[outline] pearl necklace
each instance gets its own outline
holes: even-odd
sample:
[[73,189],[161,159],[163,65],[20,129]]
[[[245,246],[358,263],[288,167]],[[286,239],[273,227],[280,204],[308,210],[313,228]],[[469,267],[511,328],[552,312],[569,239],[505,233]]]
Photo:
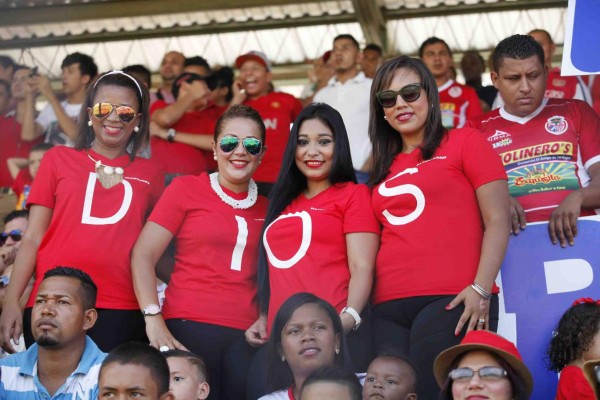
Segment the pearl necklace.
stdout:
[[248,195],[245,199],[237,200],[231,197],[225,193],[219,183],[218,178],[219,174],[216,172],[209,175],[211,187],[223,202],[229,205],[235,209],[247,209],[251,207],[255,204],[257,200],[258,190],[257,186],[253,179],[250,179],[249,184]]
[[88,152],[87,154],[90,160],[92,160],[95,164],[95,170],[99,180],[101,184],[105,189],[109,189],[115,186],[123,181],[124,173],[124,169],[120,167],[113,167],[106,165],[102,164],[101,160],[95,160]]

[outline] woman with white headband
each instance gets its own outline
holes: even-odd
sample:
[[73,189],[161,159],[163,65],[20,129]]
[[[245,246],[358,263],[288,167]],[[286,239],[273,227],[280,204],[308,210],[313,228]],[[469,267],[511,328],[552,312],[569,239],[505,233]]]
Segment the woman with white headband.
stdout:
[[[17,341],[24,330],[26,344],[33,342],[30,324],[31,310],[39,284],[46,271],[57,266],[69,266],[83,270],[91,276],[98,288],[97,302],[98,320],[88,334],[105,353],[120,343],[145,339],[144,320],[137,303],[133,288],[130,266],[130,252],[142,228],[146,218],[162,192],[163,180],[159,170],[148,160],[136,157],[137,152],[147,144],[149,137],[149,91],[134,78],[120,71],[112,71],[101,76],[88,88],[80,117],[81,123],[75,148],[56,147],[47,152],[40,167],[28,201],[30,211],[29,226],[23,237],[10,285],[7,290],[0,322],[0,340],[7,351],[13,351],[10,339]],[[35,285],[23,315],[18,302],[31,276],[35,276]]]

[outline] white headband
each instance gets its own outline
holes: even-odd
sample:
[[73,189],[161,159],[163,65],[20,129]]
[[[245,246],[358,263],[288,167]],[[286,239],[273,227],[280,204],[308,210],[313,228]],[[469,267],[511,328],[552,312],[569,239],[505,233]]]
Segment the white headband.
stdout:
[[124,75],[133,81],[137,87],[139,91],[141,97],[143,98],[143,93],[141,88],[137,80],[130,75],[122,71],[118,70],[113,70],[113,71],[106,73],[99,78],[95,83],[93,87],[95,89],[98,83],[105,77],[109,75],[118,74]]

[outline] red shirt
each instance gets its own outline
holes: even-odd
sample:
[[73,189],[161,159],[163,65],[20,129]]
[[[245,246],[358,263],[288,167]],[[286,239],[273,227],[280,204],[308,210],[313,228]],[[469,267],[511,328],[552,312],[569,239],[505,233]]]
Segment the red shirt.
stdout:
[[277,219],[272,222],[265,231],[263,242],[268,257],[270,286],[269,327],[282,303],[293,294],[300,292],[309,292],[329,302],[340,312],[347,304],[350,275],[346,243],[346,234],[360,232],[379,233],[379,225],[370,206],[370,191],[366,186],[348,182],[334,185],[309,200],[302,194],[289,204]]
[[[527,117],[521,118],[507,113],[503,108],[494,110],[468,123],[483,132],[484,136],[500,156],[507,173],[510,192],[522,205],[527,214],[527,222],[548,221],[553,210],[574,190],[587,186],[590,180],[587,170],[590,166],[600,161],[600,120],[587,104],[578,100],[544,99],[540,107]],[[594,215],[594,210],[584,210],[581,215]]]
[[430,295],[455,295],[473,282],[479,264],[483,234],[483,226],[475,190],[481,186],[492,181],[507,179],[499,160],[477,130],[464,128],[450,131],[430,160],[423,161],[419,148],[408,154],[400,153],[395,157],[387,177],[373,189],[372,203],[376,216],[382,225],[381,244],[376,263],[376,271],[373,298],[374,304],[407,297]]
[[556,400],[595,400],[596,398],[593,390],[584,375],[582,369],[575,366],[566,366],[561,372],[556,395]]
[[[260,195],[255,205],[247,209],[235,209],[223,202],[210,186],[208,174],[196,176],[184,176],[174,179],[165,191],[149,219],[170,231],[176,238],[175,266],[167,289],[163,312],[165,319],[179,318],[245,330],[258,319],[256,276],[259,238],[267,208],[267,199]],[[236,194],[224,188],[225,193],[238,200],[246,198],[247,193]]]
[[559,68],[554,68],[549,71],[546,86],[545,97],[551,98],[568,99],[573,99],[575,96],[579,82],[575,76],[561,76],[561,72]]
[[[187,144],[175,142],[170,142],[157,136],[151,136],[151,160],[156,161],[164,173],[174,174],[195,175],[207,171],[209,165],[214,167],[214,162],[212,159],[212,152],[208,153]],[[224,110],[222,107],[212,106],[200,111],[187,112],[172,126],[177,132],[212,136],[214,133],[215,125],[217,120]],[[157,110],[169,106],[165,101],[157,100],[151,107],[150,112],[152,113]]]
[[450,80],[438,88],[440,99],[440,105],[442,113],[442,122],[445,128],[449,129],[456,128],[460,128],[464,126],[467,120],[482,114],[481,106],[476,92],[473,88],[458,83],[452,80]]
[[253,100],[247,99],[243,104],[253,108],[258,111],[264,122],[266,129],[266,143],[267,149],[261,163],[252,177],[258,182],[265,182],[272,183],[276,181],[283,158],[284,151],[288,140],[291,125],[302,110],[302,106],[299,100],[290,94],[278,92],[272,92]]
[[6,115],[0,116],[0,187],[9,187],[13,184],[13,179],[8,169],[7,163],[7,159],[17,157],[28,158],[30,148],[43,141],[43,136],[32,141],[26,141],[21,139],[21,126],[14,116],[14,112]]
[[[139,308],[133,289],[130,265],[130,252],[145,222],[147,215],[158,199],[163,187],[163,177],[150,160],[137,158],[131,163],[127,154],[111,161],[91,150],[78,150],[58,145],[45,153],[29,196],[28,206],[34,204],[53,209],[52,219],[39,247],[36,261],[35,284],[27,306],[32,306],[39,285],[45,272],[57,266],[70,266],[81,269],[89,274],[98,287],[98,296],[96,304],[98,308],[131,310]],[[96,178],[95,164],[88,156],[88,151],[90,156],[106,165],[122,167],[125,171],[123,182],[109,189],[103,188]]]

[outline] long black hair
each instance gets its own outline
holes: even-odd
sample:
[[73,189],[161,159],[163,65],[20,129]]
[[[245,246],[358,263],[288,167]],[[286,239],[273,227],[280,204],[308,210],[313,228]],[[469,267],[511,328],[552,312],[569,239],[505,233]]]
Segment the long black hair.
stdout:
[[130,152],[129,156],[132,161],[140,149],[145,148],[149,142],[150,135],[149,131],[150,121],[149,109],[150,103],[150,98],[148,90],[141,82],[134,77],[120,71],[113,71],[101,75],[93,82],[87,88],[79,119],[79,128],[78,135],[75,146],[76,149],[87,149],[91,147],[95,139],[95,134],[92,126],[88,126],[88,109],[92,107],[94,103],[94,98],[98,89],[104,86],[116,86],[129,89],[135,93],[138,104],[138,113],[141,114],[140,122],[138,126],[139,130],[131,135],[127,144],[127,147]]
[[[343,120],[339,112],[327,104],[319,103],[314,103],[304,108],[296,119],[290,133],[278,178],[271,191],[270,202],[263,227],[263,235],[269,224],[273,222],[289,204],[307,188],[307,179],[298,168],[295,161],[296,150],[300,128],[305,121],[316,119],[322,122],[332,131],[334,139],[334,152],[331,169],[327,180],[333,185],[338,183],[351,182],[356,183],[356,178],[352,163],[349,141]],[[261,310],[266,313],[268,307],[270,294],[269,285],[267,256],[264,246],[260,246],[259,255],[258,282]]]
[[290,297],[282,304],[275,317],[268,342],[266,346],[268,355],[267,370],[267,375],[269,378],[269,384],[272,391],[282,390],[290,386],[295,382],[293,374],[291,369],[287,362],[281,360],[280,350],[282,345],[282,332],[296,310],[302,306],[308,304],[315,304],[325,312],[331,320],[335,334],[340,338],[340,353],[335,355],[334,365],[345,370],[352,371],[351,363],[347,352],[345,339],[340,317],[334,307],[324,300],[310,293],[296,293]]
[[395,72],[399,69],[406,69],[415,73],[421,79],[420,83],[425,91],[429,106],[429,110],[425,126],[424,142],[420,147],[423,160],[431,159],[447,132],[442,123],[438,89],[434,78],[429,70],[421,60],[405,56],[399,56],[385,62],[378,70],[371,87],[370,102],[369,135],[372,143],[372,159],[373,167],[368,184],[373,185],[379,183],[388,173],[393,160],[398,153],[402,151],[403,144],[401,136],[385,119],[383,108],[378,102],[376,94],[381,91],[389,88]]

